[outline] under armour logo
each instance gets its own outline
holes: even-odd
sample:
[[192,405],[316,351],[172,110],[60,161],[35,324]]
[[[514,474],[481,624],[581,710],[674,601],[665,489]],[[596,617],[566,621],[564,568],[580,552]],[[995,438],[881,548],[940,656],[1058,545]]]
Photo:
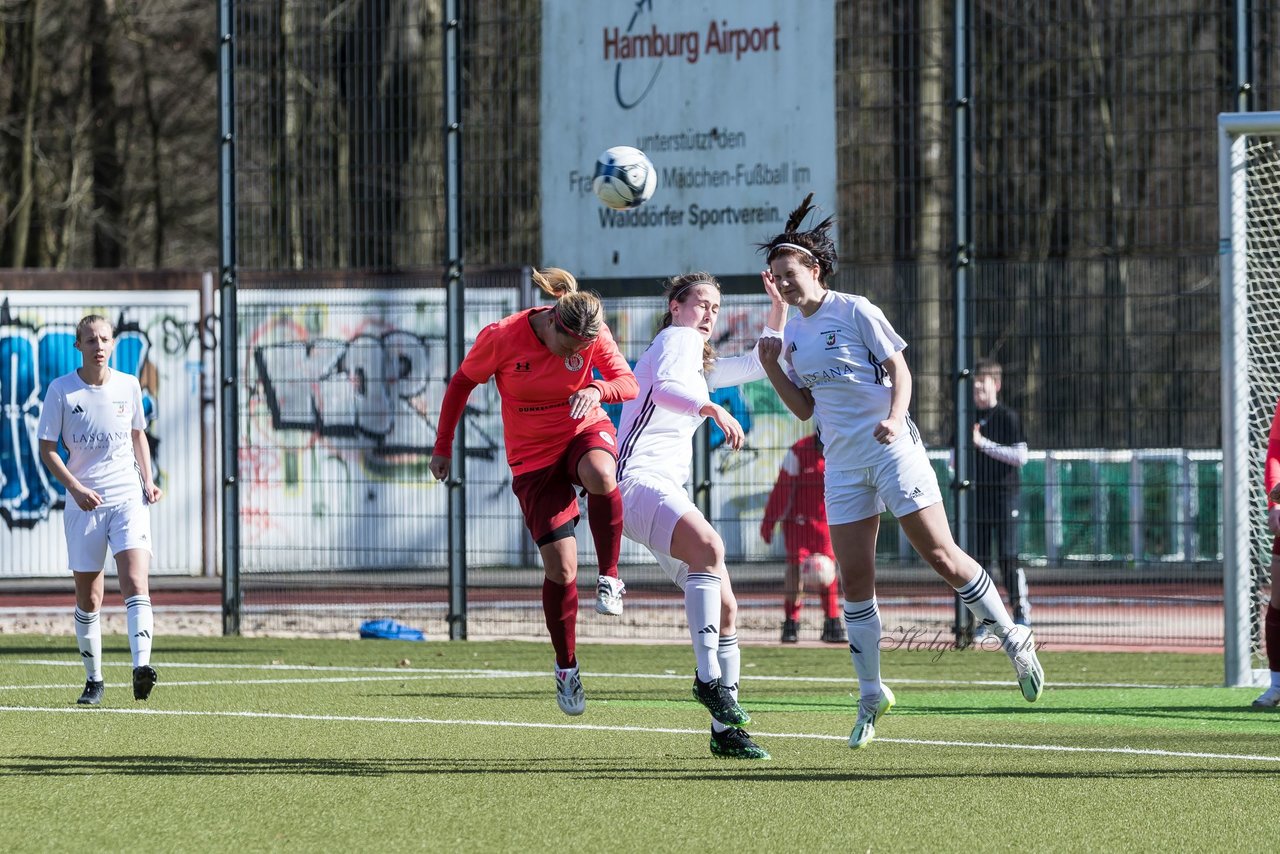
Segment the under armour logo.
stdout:
[[84,410],[81,405],[77,404],[72,410],[73,414],[83,414]]
[[516,362],[514,369],[517,372],[531,372],[531,363],[526,361],[527,362]]
[[718,634],[718,630],[715,626],[708,624],[708,625],[699,630],[698,634],[710,634],[714,635]]

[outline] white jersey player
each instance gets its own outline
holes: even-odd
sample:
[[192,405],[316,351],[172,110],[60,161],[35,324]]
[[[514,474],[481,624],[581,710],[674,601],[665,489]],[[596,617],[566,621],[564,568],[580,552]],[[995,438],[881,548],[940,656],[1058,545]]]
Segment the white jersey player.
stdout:
[[893,694],[880,680],[881,621],[875,597],[875,552],[880,514],[886,507],[893,512],[913,546],[957,592],[979,621],[999,637],[1015,668],[1022,693],[1029,702],[1039,698],[1044,680],[1029,627],[1015,626],[989,576],[952,538],[937,481],[917,430],[908,415],[912,378],[902,353],[907,345],[877,307],[864,298],[829,291],[826,282],[837,261],[828,218],[805,232],[799,229],[811,209],[811,193],[789,217],[784,231],[764,245],[772,276],[785,302],[798,308],[800,315],[788,324],[781,342],[763,339],[759,346],[760,357],[781,400],[801,421],[816,417],[826,460],[825,496],[831,540],[841,572],[845,594],[844,620],[860,691],[859,711],[848,744],[860,749],[873,739],[877,720],[893,706]]
[[[712,713],[711,753],[721,757],[767,760],[768,756],[740,727],[750,719],[737,702],[740,656],[736,635],[736,605],[725,564],[723,540],[689,498],[685,485],[689,477],[693,435],[706,418],[711,417],[724,433],[726,445],[735,450],[745,441],[742,427],[726,409],[710,400],[710,389],[737,385],[766,377],[755,350],[737,357],[717,358],[708,342],[715,329],[721,302],[719,283],[707,273],[689,273],[667,281],[668,308],[662,328],[634,368],[640,394],[624,404],[619,432],[619,484],[624,510],[624,535],[648,548],[685,595],[685,607],[697,663],[693,694]],[[778,336],[788,309],[767,276],[764,284],[772,303],[763,334]]]
[[[75,347],[81,352],[82,368],[53,380],[45,396],[38,429],[41,459],[67,492],[64,514],[64,531],[76,590],[75,631],[87,679],[79,704],[98,705],[105,691],[101,668],[101,634],[99,614],[104,592],[104,565],[108,547],[115,558],[121,591],[126,605],[128,634],[133,663],[134,699],[147,700],[158,676],[149,663],[152,644],[153,620],[148,581],[149,564],[152,555],[149,506],[163,495],[153,481],[139,381],[108,366],[116,342],[111,324],[102,316],[88,315],[77,324]],[[64,462],[58,451],[60,441],[69,452]]]

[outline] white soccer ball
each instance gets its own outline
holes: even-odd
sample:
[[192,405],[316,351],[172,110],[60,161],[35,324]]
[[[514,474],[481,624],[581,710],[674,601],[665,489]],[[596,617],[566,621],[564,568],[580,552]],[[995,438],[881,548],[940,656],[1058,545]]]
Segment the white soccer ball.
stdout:
[[608,207],[621,210],[636,208],[652,197],[657,187],[657,172],[652,162],[641,150],[628,146],[614,146],[602,153],[597,160],[592,185],[595,194]]
[[836,579],[836,567],[834,561],[825,554],[817,553],[807,555],[800,564],[800,573],[802,582],[807,589],[820,591],[826,589]]

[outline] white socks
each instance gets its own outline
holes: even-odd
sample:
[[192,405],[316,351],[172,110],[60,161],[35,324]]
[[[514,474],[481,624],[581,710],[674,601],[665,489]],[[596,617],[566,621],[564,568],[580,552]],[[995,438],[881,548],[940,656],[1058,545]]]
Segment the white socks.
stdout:
[[152,645],[153,625],[153,612],[149,596],[137,595],[125,599],[127,614],[127,629],[134,668],[149,664]]
[[686,614],[697,663],[697,678],[706,683],[721,676],[721,669],[717,653],[720,644],[721,580],[719,576],[711,573],[697,573],[689,572],[684,589]]
[[995,585],[985,571],[980,569],[973,579],[956,589],[957,594],[961,597],[976,619],[1003,640],[1014,625]]
[[74,611],[77,643],[88,680],[102,681],[101,664],[101,630],[98,612],[84,612],[77,606]]
[[[741,662],[740,650],[736,634],[720,638],[717,653],[717,657],[721,672],[721,684],[728,688],[734,700],[738,699]],[[730,728],[712,718],[712,731],[721,732]]]
[[882,624],[875,597],[868,600],[853,602],[846,600],[844,604],[844,616],[853,665],[858,677],[860,697],[878,696],[881,692],[880,679],[880,653],[879,644],[881,640]]

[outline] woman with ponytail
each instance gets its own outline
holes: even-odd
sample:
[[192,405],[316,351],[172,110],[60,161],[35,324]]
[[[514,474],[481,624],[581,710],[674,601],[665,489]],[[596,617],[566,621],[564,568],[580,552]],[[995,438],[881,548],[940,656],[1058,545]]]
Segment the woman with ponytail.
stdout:
[[888,506],[915,549],[960,596],[980,622],[999,638],[1014,667],[1023,698],[1033,702],[1042,694],[1043,674],[1029,627],[1015,625],[987,573],[952,539],[938,483],[915,425],[910,418],[911,375],[902,353],[906,345],[879,308],[863,297],[830,291],[827,284],[838,259],[830,236],[831,216],[806,231],[801,226],[812,209],[810,193],[791,214],[783,232],[761,246],[782,298],[800,312],[787,326],[781,340],[766,338],[760,342],[760,357],[781,400],[803,422],[815,417],[826,463],[824,491],[830,535],[845,590],[844,617],[850,650],[860,689],[859,708],[848,746],[859,749],[873,740],[876,722],[893,706],[893,693],[880,681],[881,622],[875,596],[875,556],[880,514]]
[[[727,570],[722,539],[690,499],[685,487],[690,474],[691,439],[708,416],[720,427],[731,450],[743,446],[744,429],[726,409],[710,400],[709,390],[765,378],[764,370],[755,351],[734,357],[718,357],[710,345],[720,310],[720,285],[710,274],[698,272],[674,277],[665,285],[668,308],[657,336],[634,368],[641,393],[622,408],[619,480],[625,510],[624,534],[652,551],[660,566],[684,592],[686,614],[697,661],[692,695],[712,714],[711,754],[740,760],[770,758],[741,728],[750,718],[737,702],[740,662],[735,623],[737,610]],[[772,303],[763,334],[779,336],[788,310],[767,274],[763,285]]]
[[564,269],[550,268],[533,273],[533,281],[556,300],[554,305],[517,312],[483,329],[445,390],[430,470],[437,479],[445,480],[450,474],[454,432],[472,389],[494,377],[502,403],[505,448],[512,475],[512,487],[544,564],[543,609],[556,657],[557,704],[568,715],[582,715],[586,705],[576,655],[577,587],[577,547],[574,529],[579,520],[577,489],[586,490],[588,517],[599,560],[597,611],[620,615],[623,586],[616,572],[622,533],[622,504],[616,481],[617,432],[600,404],[624,402],[636,396],[637,382],[605,324],[601,302],[595,294],[578,290],[577,280]]

